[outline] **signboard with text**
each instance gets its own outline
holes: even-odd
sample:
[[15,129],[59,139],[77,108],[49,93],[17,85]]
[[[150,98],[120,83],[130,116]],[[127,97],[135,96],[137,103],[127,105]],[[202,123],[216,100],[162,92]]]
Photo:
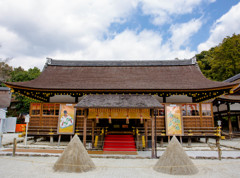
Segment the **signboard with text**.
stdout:
[[75,124],[75,107],[74,109],[75,104],[62,104],[61,103],[60,108],[58,123],[58,134],[74,134]]
[[166,128],[166,134],[169,136],[174,136],[172,135],[181,136],[183,135],[183,124],[181,110],[181,106],[179,105],[166,105],[165,112],[166,112],[165,116]]

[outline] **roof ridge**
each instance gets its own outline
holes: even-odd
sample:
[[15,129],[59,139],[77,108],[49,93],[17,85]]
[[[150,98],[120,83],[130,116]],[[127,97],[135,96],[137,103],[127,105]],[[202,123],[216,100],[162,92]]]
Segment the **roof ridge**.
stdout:
[[169,60],[61,60],[57,59],[47,58],[47,60],[45,64],[45,68],[48,66],[67,66],[86,67],[102,67],[106,66],[111,67],[115,67],[134,66],[172,66],[176,65],[177,66],[190,65],[194,65],[197,63],[196,62],[195,58],[188,59],[184,59],[180,60],[181,59]]
[[230,83],[235,81],[239,79],[240,79],[240,73],[239,73],[223,81],[225,82],[229,82]]

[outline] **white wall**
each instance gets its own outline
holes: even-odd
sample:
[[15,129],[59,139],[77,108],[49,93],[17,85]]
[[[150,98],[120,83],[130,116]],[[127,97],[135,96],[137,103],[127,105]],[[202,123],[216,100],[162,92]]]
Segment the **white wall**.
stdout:
[[236,111],[236,110],[240,111],[240,103],[237,103],[230,105],[230,110],[232,110]]
[[170,102],[175,103],[192,103],[192,97],[189,97],[185,95],[173,95],[175,96],[166,97],[166,103],[172,103]]
[[153,97],[154,97],[161,103],[163,103],[163,97],[160,97],[156,95],[153,95]]
[[56,96],[50,97],[50,102],[57,103],[75,103],[75,97],[73,97],[69,95],[54,95]]
[[[219,109],[220,113],[222,111],[227,111],[227,105],[225,104],[221,104],[219,107]],[[215,106],[213,106],[213,112],[218,112],[217,107]],[[230,108],[231,110],[231,107]]]

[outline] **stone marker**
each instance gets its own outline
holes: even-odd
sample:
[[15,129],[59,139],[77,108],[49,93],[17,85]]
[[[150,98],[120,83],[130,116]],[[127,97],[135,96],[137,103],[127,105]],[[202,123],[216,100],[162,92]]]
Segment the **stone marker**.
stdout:
[[56,171],[65,172],[86,172],[92,170],[96,168],[88,153],[77,135],[76,134],[65,149],[61,156],[58,159],[54,165],[53,169]]
[[173,136],[165,151],[156,164],[155,163],[154,170],[156,171],[169,174],[176,175],[189,175],[196,174],[198,171],[197,167],[194,165],[192,161],[188,156],[183,149],[181,145],[175,136]]

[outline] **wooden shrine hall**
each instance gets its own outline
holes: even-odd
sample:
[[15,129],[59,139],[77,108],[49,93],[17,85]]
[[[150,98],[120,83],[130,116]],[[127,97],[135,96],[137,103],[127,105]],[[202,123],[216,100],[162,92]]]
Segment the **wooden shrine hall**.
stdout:
[[9,82],[5,84],[12,89],[12,91],[36,100],[31,106],[30,111],[29,135],[34,136],[43,136],[58,137],[62,135],[69,135],[78,134],[83,140],[83,144],[92,143],[92,147],[100,149],[107,149],[104,142],[112,136],[115,135],[117,139],[121,139],[129,135],[133,138],[136,149],[141,149],[154,146],[157,141],[163,142],[163,138],[168,138],[173,135],[190,138],[197,137],[217,137],[218,135],[216,127],[214,123],[212,104],[206,101],[222,95],[231,93],[236,85],[232,83],[211,81],[203,76],[195,60],[196,59],[182,60],[148,61],[76,61],[48,59],[40,76],[32,81],[20,82]]
[[[228,95],[227,94],[219,97],[213,100],[213,112],[215,116],[215,118],[219,118],[217,119],[223,121],[223,117],[227,117],[228,121],[228,133],[224,132],[224,135],[231,138],[234,136],[239,136],[240,134],[240,73],[226,80],[225,81],[225,82],[238,84],[238,87],[236,87],[233,89],[233,93]],[[235,118],[236,121],[234,125],[232,125],[232,117]],[[224,128],[224,122],[222,125],[223,125]],[[223,129],[226,129],[226,125],[225,128]]]

